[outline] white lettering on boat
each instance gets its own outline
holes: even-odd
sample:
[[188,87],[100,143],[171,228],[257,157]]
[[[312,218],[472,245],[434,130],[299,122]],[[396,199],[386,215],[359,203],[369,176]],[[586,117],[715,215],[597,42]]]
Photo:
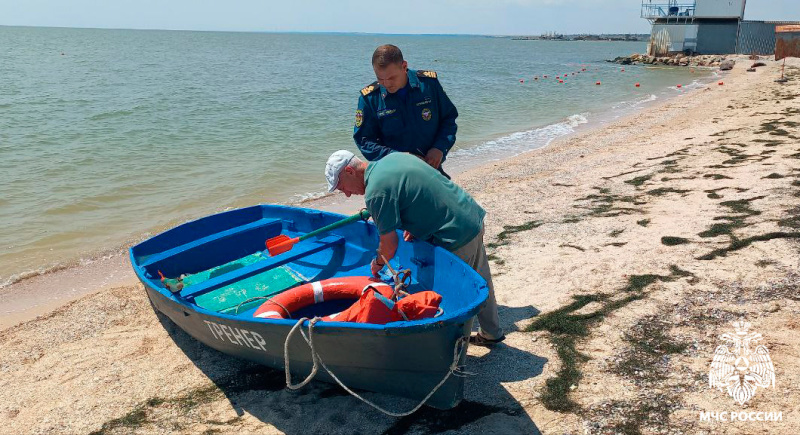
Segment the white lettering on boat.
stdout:
[[242,329],[204,320],[215,338],[222,341],[227,341],[240,346],[246,347],[267,352],[264,346],[266,342],[261,335],[253,331]]

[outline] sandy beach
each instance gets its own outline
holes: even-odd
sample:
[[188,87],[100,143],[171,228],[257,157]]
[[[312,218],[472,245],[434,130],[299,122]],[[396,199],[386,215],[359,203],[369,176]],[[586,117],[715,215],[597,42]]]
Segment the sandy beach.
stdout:
[[[284,388],[284,373],[234,359],[202,345],[154,312],[123,258],[109,258],[99,270],[113,270],[88,280],[65,272],[28,279],[0,293],[3,308],[57,279],[68,289],[89,286],[93,292],[61,306],[71,298],[42,301],[16,318],[4,317],[0,334],[0,422],[3,433],[71,434],[98,433],[256,433],[260,434],[439,433],[511,434],[616,433],[800,433],[800,299],[798,266],[800,227],[800,61],[787,61],[788,83],[778,84],[780,64],[769,60],[755,72],[745,72],[753,61],[738,56],[735,68],[714,82],[600,128],[574,134],[545,148],[460,173],[455,179],[487,209],[486,230],[501,318],[508,340],[492,349],[470,348],[467,369],[477,375],[467,380],[465,402],[449,412],[425,408],[408,418],[386,417],[334,386],[317,382],[295,393]],[[708,386],[708,371],[721,334],[734,332],[731,322],[744,318],[751,323],[751,331],[761,333],[775,367],[775,387],[757,389],[752,400],[741,406],[726,393]],[[781,412],[781,421],[701,421],[700,412]],[[366,396],[391,409],[404,410],[415,405],[406,400],[366,392]]]

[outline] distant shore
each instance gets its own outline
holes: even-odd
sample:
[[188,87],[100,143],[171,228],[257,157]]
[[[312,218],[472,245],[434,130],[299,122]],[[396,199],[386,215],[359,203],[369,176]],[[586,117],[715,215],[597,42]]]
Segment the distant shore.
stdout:
[[644,42],[649,41],[651,34],[587,34],[567,35],[552,33],[535,36],[529,36],[525,35],[519,36],[511,36],[511,40],[535,40],[558,41],[602,41],[625,42]]

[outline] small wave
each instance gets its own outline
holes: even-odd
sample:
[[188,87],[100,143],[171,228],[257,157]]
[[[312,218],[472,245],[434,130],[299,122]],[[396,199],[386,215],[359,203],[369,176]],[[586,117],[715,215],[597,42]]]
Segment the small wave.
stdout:
[[311,201],[331,195],[327,190],[320,190],[322,191],[309,192],[298,194],[294,194],[289,201],[290,204],[298,204],[305,203]]
[[78,257],[69,258],[59,262],[51,263],[47,265],[8,276],[0,276],[0,289],[11,286],[30,279],[59,272],[70,269],[80,267],[84,267],[119,256],[126,256],[128,248],[133,245],[137,244],[153,236],[153,232],[148,232],[135,236],[128,237],[120,243],[112,247],[92,250]]
[[101,120],[118,117],[128,116],[133,114],[135,112],[132,110],[112,110],[114,111],[103,112],[92,116],[88,118],[91,121],[96,121]]
[[651,94],[646,97],[637,100],[629,101],[623,101],[616,104],[611,108],[615,110],[627,108],[635,108],[640,106],[649,102],[655,101],[658,97],[654,94]]
[[689,84],[685,86],[685,88],[690,89],[696,89],[705,86],[705,83],[697,79],[695,79]]
[[680,91],[697,89],[705,85],[698,79],[695,79],[690,83],[686,85],[682,85],[679,89],[676,84],[676,86],[671,86],[667,88],[674,91]]
[[58,263],[12,275],[5,279],[0,276],[0,289],[4,288],[28,279],[66,269],[74,266],[78,264],[77,262],[73,263]]
[[499,152],[504,155],[509,154],[515,155],[533,149],[544,147],[557,138],[574,132],[577,126],[588,123],[588,113],[571,115],[563,121],[535,129],[513,133],[481,144],[476,147],[467,149],[463,148],[450,153],[450,156],[458,158],[471,157],[488,153]]

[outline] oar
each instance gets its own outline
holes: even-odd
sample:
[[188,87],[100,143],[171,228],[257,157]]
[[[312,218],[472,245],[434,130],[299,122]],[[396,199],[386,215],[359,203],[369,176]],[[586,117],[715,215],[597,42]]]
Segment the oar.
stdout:
[[280,235],[272,238],[266,241],[266,247],[270,256],[274,256],[291,250],[294,245],[299,242],[323,233],[349,224],[356,221],[369,219],[370,215],[366,208],[347,218],[316,230],[299,237],[291,238],[286,235]]

